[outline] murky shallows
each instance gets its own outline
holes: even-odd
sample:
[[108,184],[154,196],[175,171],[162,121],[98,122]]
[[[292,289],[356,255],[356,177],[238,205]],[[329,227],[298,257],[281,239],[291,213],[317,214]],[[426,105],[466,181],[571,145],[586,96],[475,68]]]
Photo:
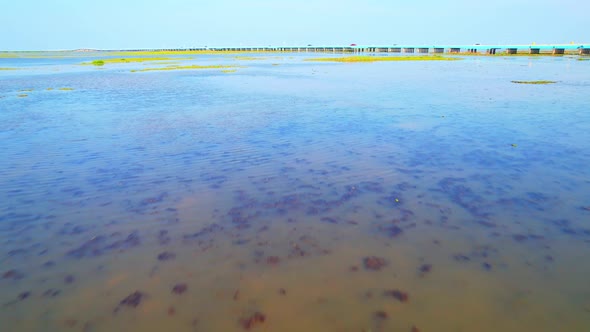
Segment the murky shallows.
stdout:
[[[131,64],[94,68],[45,58],[16,71],[0,72],[0,274],[0,330],[5,331],[471,331],[585,331],[590,329],[590,162],[589,63],[571,58],[472,58],[451,62],[340,64],[303,62],[300,54],[247,61],[228,56],[199,56],[190,63],[245,65],[232,74],[216,70],[133,73]],[[510,80],[553,79],[553,85],[516,85]]]

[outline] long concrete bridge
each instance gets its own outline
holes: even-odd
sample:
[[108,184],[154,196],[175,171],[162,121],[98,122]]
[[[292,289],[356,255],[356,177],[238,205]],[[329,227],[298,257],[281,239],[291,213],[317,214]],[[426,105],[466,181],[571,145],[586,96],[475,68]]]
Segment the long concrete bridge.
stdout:
[[252,47],[203,47],[199,48],[132,50],[126,51],[208,51],[231,52],[312,52],[335,53],[411,53],[427,54],[431,53],[435,54],[450,53],[485,54],[495,54],[499,53],[506,54],[547,54],[558,55],[569,54],[590,55],[590,43],[586,44],[551,44],[509,45],[486,45],[482,44],[468,45],[401,45],[396,44],[392,45],[357,45],[353,44],[349,46],[314,46],[310,45],[304,46]]

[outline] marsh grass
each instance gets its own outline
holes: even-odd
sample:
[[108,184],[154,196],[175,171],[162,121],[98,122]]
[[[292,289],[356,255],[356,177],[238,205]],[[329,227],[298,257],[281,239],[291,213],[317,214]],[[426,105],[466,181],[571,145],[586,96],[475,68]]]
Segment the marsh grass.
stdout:
[[260,60],[265,60],[268,58],[262,57],[257,57],[239,56],[235,56],[234,59],[239,60],[251,61]]
[[181,58],[159,57],[133,57],[129,58],[106,59],[96,60],[90,62],[85,62],[81,65],[89,65],[102,66],[106,64],[134,63],[138,63],[156,61],[168,61],[185,60],[189,60],[194,58]]
[[131,70],[131,72],[139,72],[160,71],[184,70],[212,69],[223,69],[242,68],[244,67],[239,66],[217,65],[188,65],[186,66],[171,66],[155,68],[147,68],[136,70]]
[[305,61],[332,62],[367,62],[390,61],[450,61],[459,60],[462,58],[441,56],[436,55],[428,56],[377,56],[361,55],[359,56],[352,56],[331,58],[315,58],[305,59]]
[[558,83],[555,81],[543,80],[525,81],[521,81],[513,80],[512,83],[521,84],[551,84]]

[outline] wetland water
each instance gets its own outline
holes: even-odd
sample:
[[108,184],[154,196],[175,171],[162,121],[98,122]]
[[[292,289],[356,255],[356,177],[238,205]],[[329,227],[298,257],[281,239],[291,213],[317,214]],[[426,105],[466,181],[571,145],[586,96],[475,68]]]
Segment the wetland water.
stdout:
[[[590,329],[590,71],[590,61],[578,61],[576,57],[464,57],[462,61],[343,63],[302,61],[317,54],[252,55],[254,60],[228,55],[182,55],[181,65],[240,65],[234,73],[215,69],[130,72],[139,69],[170,64],[130,63],[84,66],[79,63],[101,58],[0,58],[0,72],[0,328],[4,331],[405,331],[409,332],[510,331],[586,331]],[[545,85],[513,84],[511,80],[552,80],[558,83]]]

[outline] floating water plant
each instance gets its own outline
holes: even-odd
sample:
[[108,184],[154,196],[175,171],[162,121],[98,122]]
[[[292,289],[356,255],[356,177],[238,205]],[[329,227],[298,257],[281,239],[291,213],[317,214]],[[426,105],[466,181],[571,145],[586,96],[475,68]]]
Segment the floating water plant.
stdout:
[[550,84],[557,83],[556,81],[544,80],[525,81],[521,81],[513,80],[512,83],[521,84]]
[[350,56],[346,57],[326,58],[312,58],[304,60],[306,61],[334,62],[366,62],[389,61],[448,61],[461,60],[457,57],[433,56],[364,56]]
[[95,60],[90,63],[93,65],[98,66],[102,66],[106,63],[102,60]]

